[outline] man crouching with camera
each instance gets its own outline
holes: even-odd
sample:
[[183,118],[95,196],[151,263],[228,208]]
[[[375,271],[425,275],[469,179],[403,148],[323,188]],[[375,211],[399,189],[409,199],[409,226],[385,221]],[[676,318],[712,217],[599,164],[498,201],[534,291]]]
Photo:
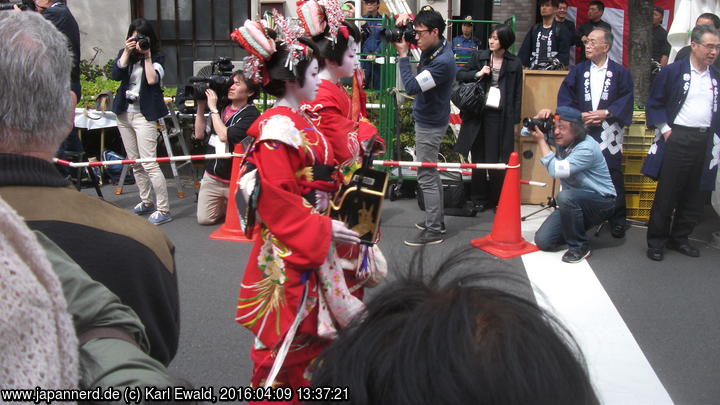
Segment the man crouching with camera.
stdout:
[[[568,263],[577,263],[590,256],[591,252],[586,231],[608,219],[613,211],[616,194],[607,165],[597,142],[591,137],[587,137],[580,111],[570,107],[558,107],[551,134],[558,151],[552,152],[544,133],[534,125],[531,134],[536,139],[542,157],[541,161],[547,169],[550,176],[561,180],[562,190],[556,196],[558,207],[545,221],[535,235],[535,244],[543,251],[554,251],[564,244],[568,244],[568,249],[561,259]],[[551,110],[541,110],[534,118],[547,119],[551,117]]]

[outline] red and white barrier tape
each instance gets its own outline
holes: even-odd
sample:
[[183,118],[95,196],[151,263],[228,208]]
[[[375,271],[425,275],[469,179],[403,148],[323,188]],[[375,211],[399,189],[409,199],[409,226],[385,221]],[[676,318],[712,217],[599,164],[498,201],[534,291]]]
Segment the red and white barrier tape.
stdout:
[[226,159],[234,157],[242,157],[242,154],[226,153],[222,154],[189,155],[168,157],[147,158],[137,159],[128,159],[104,161],[84,162],[71,162],[53,157],[53,162],[62,165],[72,167],[92,167],[116,165],[124,165],[142,163],[151,163],[155,162],[160,163],[194,160],[221,159]]
[[[469,176],[473,174],[471,170],[466,170],[446,168],[438,168],[438,171],[445,172],[451,172],[458,173],[465,176]],[[547,183],[534,181],[524,180],[521,179],[520,182],[522,184],[541,187],[547,187]],[[410,167],[410,169],[417,169],[417,167]]]
[[511,168],[516,168],[520,166],[511,167],[503,163],[456,163],[422,162],[392,161],[386,160],[373,160],[373,166],[415,167],[434,168],[470,169],[486,169],[503,170]]
[[[222,154],[188,155],[181,156],[115,160],[105,161],[81,162],[71,162],[61,159],[53,158],[53,162],[62,165],[72,167],[94,167],[116,165],[122,165],[148,163],[162,163],[193,160],[226,159],[234,157],[243,157],[243,154],[227,153]],[[472,171],[465,171],[459,169],[492,169],[501,170],[511,168],[515,168],[502,163],[489,164],[475,163],[448,163],[393,161],[375,160],[372,165],[379,166],[400,166],[415,169],[419,167],[434,167],[441,171],[450,171],[459,172],[464,175],[470,175]],[[523,180],[520,183],[536,186],[547,187],[546,183]]]

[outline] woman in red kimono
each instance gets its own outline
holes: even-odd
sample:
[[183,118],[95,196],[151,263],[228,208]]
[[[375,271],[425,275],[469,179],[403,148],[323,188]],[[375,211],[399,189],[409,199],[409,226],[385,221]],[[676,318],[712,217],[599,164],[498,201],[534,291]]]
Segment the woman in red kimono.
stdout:
[[[318,84],[317,47],[307,38],[294,39],[285,19],[276,16],[276,22],[284,34],[283,42],[274,42],[260,24],[249,20],[230,36],[254,56],[245,63],[263,76],[264,90],[277,97],[276,105],[261,115],[247,132],[257,140],[248,152],[239,183],[238,197],[257,210],[247,216],[257,221],[260,237],[255,243],[242,280],[236,320],[251,331],[256,339],[250,355],[254,363],[252,387],[309,386],[308,365],[327,345],[331,336],[323,326],[335,322],[340,328],[362,308],[362,303],[348,294],[336,259],[334,243],[357,244],[360,238],[340,221],[332,220],[326,215],[331,194],[337,190],[339,185],[334,152],[329,141],[300,109],[300,100],[315,98]],[[296,395],[291,403],[300,403]]]
[[[306,16],[311,15],[313,0],[298,3],[297,14],[319,48],[320,84],[315,100],[304,102],[302,108],[307,111],[315,124],[329,140],[332,146],[342,181],[346,184],[350,182],[353,174],[361,165],[365,147],[372,137],[378,135],[378,129],[366,119],[365,100],[362,83],[357,81],[361,76],[356,59],[361,36],[359,29],[353,24],[344,21],[344,16],[340,8],[326,2],[323,12],[326,22],[321,32]],[[360,245],[346,245],[338,246],[338,251],[350,291],[357,297],[363,299],[363,286],[372,286],[386,271],[382,254],[376,244],[372,247]],[[339,80],[352,76],[354,80],[353,91],[355,97],[354,101]],[[376,137],[375,152],[383,148],[383,139]]]

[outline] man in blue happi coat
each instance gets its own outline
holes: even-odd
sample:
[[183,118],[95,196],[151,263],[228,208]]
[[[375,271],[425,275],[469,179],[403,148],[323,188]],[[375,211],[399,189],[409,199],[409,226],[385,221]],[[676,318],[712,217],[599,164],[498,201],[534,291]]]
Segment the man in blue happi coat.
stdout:
[[585,51],[587,59],[576,65],[563,81],[558,94],[557,105],[573,107],[581,111],[584,124],[588,127],[589,134],[599,143],[604,156],[617,194],[615,211],[608,221],[611,227],[611,234],[618,239],[624,237],[626,224],[625,192],[622,169],[622,146],[624,134],[624,127],[631,123],[633,103],[633,82],[629,71],[617,63],[609,59],[608,54],[613,44],[613,34],[602,28],[597,28],[588,34]]
[[642,173],[658,180],[655,198],[651,212],[647,230],[648,258],[658,261],[663,260],[665,247],[691,257],[697,257],[701,254],[697,248],[689,244],[688,239],[702,215],[704,191],[714,190],[720,149],[720,118],[718,114],[718,83],[720,79],[720,72],[712,65],[720,50],[720,33],[712,25],[699,25],[692,30],[690,56],[668,65],[659,72],[654,81],[646,108],[647,126],[658,129],[656,139],[650,149]]

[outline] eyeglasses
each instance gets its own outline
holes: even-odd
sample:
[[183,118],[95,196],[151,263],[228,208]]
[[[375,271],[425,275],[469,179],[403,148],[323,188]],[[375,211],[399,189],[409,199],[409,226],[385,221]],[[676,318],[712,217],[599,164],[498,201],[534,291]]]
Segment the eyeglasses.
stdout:
[[714,44],[710,45],[701,43],[695,43],[702,46],[706,48],[707,50],[712,51],[720,52],[720,44]]
[[589,40],[583,41],[583,43],[586,47],[589,46],[594,47],[598,45],[603,45],[606,43],[604,42],[599,42],[593,39]]
[[428,33],[433,31],[431,30],[423,30],[415,29],[415,36],[420,37],[422,33]]

